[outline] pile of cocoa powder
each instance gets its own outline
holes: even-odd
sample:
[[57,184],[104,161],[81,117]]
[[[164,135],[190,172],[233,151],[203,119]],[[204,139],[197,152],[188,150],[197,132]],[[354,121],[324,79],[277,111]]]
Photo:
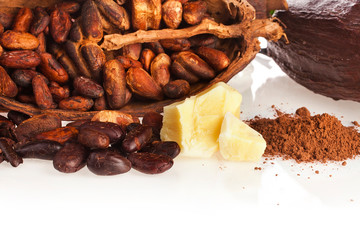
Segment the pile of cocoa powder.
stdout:
[[255,118],[249,121],[249,125],[261,134],[262,134],[267,143],[267,147],[265,151],[265,156],[280,156],[286,159],[294,159],[298,162],[309,162],[316,161],[325,162],[329,160],[341,161],[353,158],[360,154],[360,133],[353,127],[347,127],[343,126],[340,120],[333,116],[326,113],[312,116],[307,108],[303,107],[298,109],[295,114],[283,114],[277,110],[278,117],[274,119],[260,118]]

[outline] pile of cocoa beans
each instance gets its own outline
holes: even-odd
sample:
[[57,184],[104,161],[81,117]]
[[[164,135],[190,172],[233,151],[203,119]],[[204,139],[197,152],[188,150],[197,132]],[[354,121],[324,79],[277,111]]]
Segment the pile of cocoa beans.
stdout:
[[99,46],[105,34],[118,33],[125,34],[141,30],[156,30],[162,28],[183,28],[198,24],[205,18],[211,18],[207,12],[207,2],[200,0],[193,1],[181,0],[168,0],[164,2],[160,0],[84,0],[60,2],[48,8],[38,7],[34,9],[22,8],[18,12],[11,23],[0,27],[0,95],[13,98],[20,102],[32,104],[41,109],[51,109],[56,108],[79,111],[114,109],[122,109],[133,97],[145,101],[157,101],[165,98],[178,99],[190,93],[190,85],[202,81],[209,81],[230,64],[230,60],[224,52],[217,49],[219,39],[213,35],[204,34],[184,39],[165,39],[154,42],[129,44],[117,51],[105,51]]
[[150,112],[144,115],[141,124],[138,118],[124,115],[120,119],[121,123],[81,120],[68,123],[65,127],[61,127],[61,121],[58,116],[50,114],[37,115],[30,118],[28,115],[14,111],[8,111],[8,118],[0,115],[0,163],[7,160],[14,168],[23,163],[23,158],[34,158],[52,160],[54,168],[60,172],[71,173],[78,171],[86,165],[90,171],[98,175],[115,175],[127,172],[132,168],[147,174],[159,174],[173,167],[173,160],[180,152],[179,145],[175,142],[160,141],[160,130],[162,126],[162,115],[155,112]]

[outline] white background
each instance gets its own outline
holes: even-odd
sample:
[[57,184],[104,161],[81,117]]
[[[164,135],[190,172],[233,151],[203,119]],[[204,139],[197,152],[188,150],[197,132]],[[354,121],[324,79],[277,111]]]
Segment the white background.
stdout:
[[[305,239],[325,238],[338,239],[358,239],[360,199],[360,158],[347,161],[347,165],[343,166],[339,163],[317,164],[298,164],[293,161],[277,159],[273,161],[249,163],[225,162],[218,155],[210,159],[189,159],[179,156],[169,171],[159,175],[146,175],[133,170],[125,174],[111,177],[102,177],[92,174],[86,167],[74,174],[63,174],[54,169],[51,161],[31,159],[27,159],[17,169],[4,162],[0,166],[0,239],[210,239]],[[258,115],[265,117],[274,117],[274,111],[270,106],[275,105],[282,111],[293,113],[297,108],[305,106],[313,113],[330,113],[341,119],[344,125],[351,126],[351,121],[360,121],[360,104],[348,101],[337,101],[315,94],[294,82],[283,73],[272,60],[259,54],[256,59],[242,72],[233,78],[229,83],[243,94],[242,119],[248,119]],[[254,167],[262,167],[261,171],[254,170]]]

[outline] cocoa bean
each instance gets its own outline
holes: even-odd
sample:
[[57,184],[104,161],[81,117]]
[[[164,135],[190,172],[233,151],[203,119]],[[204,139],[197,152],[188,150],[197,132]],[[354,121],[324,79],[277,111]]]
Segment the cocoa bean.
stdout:
[[83,123],[79,128],[80,131],[85,128],[92,129],[107,135],[109,137],[110,143],[111,144],[115,143],[122,140],[125,136],[125,134],[121,126],[115,123],[109,122],[90,121]]
[[0,138],[0,149],[6,161],[7,161],[14,167],[16,167],[23,163],[23,159],[17,154],[13,148],[9,143],[9,140],[11,139],[4,138]]
[[48,140],[55,141],[61,144],[63,144],[68,141],[72,139],[76,139],[77,135],[78,135],[78,131],[76,128],[68,126],[64,127],[58,128],[52,130],[40,133],[35,136],[34,139],[39,140]]
[[45,30],[45,28],[49,25],[50,21],[50,17],[44,8],[40,7],[36,7],[34,10],[35,14],[34,19],[31,25],[30,29],[30,33],[36,36]]
[[130,153],[141,150],[142,148],[148,144],[152,136],[152,128],[148,126],[139,126],[139,127],[132,130],[126,135],[123,141],[121,146],[124,151],[128,153]]
[[162,6],[162,18],[164,22],[169,28],[176,29],[180,24],[182,20],[183,9],[182,4],[180,1],[174,0],[167,0]]
[[203,46],[200,46],[196,51],[196,53],[212,67],[215,71],[219,72],[227,68],[230,63],[230,60],[225,53],[219,50]]
[[80,4],[78,2],[72,1],[63,1],[65,2],[60,2],[53,5],[52,7],[48,8],[49,12],[51,12],[55,10],[56,9],[60,9],[68,13],[69,14],[73,14],[79,11],[80,9]]
[[9,29],[13,23],[13,19],[15,18],[14,14],[2,11],[0,13],[0,21],[1,25],[5,28],[3,29]]
[[102,39],[103,35],[103,31],[101,21],[100,14],[97,7],[93,1],[92,0],[88,0],[82,5],[81,16],[81,26],[85,37],[89,40],[94,42],[98,42]]
[[23,143],[19,143],[15,145],[15,152],[24,158],[36,158],[48,160],[52,160],[56,154],[62,147],[63,146],[59,143],[54,141],[44,140],[34,140],[36,141],[32,141]]
[[55,169],[61,172],[66,173],[73,173],[78,171],[83,168],[86,164],[86,160],[88,156],[88,151],[85,147],[80,144],[75,142],[72,142],[67,144],[55,154],[53,161],[53,165]]
[[132,25],[135,31],[136,30],[160,29],[161,17],[161,0],[132,0],[132,21]]
[[46,37],[44,33],[42,32],[39,34],[38,34],[37,38],[39,42],[39,46],[34,50],[39,54],[47,52],[46,51]]
[[126,101],[126,77],[125,70],[122,64],[117,60],[110,60],[104,65],[103,72],[103,84],[105,91],[108,104],[111,109],[118,109],[125,105]]
[[18,89],[14,81],[9,76],[4,68],[0,66],[0,95],[8,97],[14,97],[17,95],[18,91]]
[[93,79],[99,82],[101,81],[101,72],[104,65],[106,61],[106,57],[103,51],[97,44],[91,43],[87,43],[80,48],[81,52],[89,67],[92,74]]
[[171,61],[170,57],[166,54],[165,53],[161,53],[155,57],[151,63],[151,65],[150,69],[151,75],[156,83],[157,83],[162,87],[163,87],[169,82],[170,78],[170,69]]
[[142,97],[155,100],[161,100],[163,99],[163,95],[161,87],[157,84],[154,80],[144,69],[140,68],[130,68],[127,72],[126,77],[127,84],[133,93],[134,93]]
[[142,149],[143,152],[148,152],[157,154],[162,155],[166,155],[172,158],[173,159],[177,156],[178,156],[181,150],[179,146],[176,142],[172,141],[166,141],[162,142],[155,142]]
[[19,86],[26,88],[30,87],[31,86],[33,77],[37,75],[38,74],[36,71],[28,69],[16,69],[11,75],[11,79]]
[[199,48],[197,47],[204,46],[214,48],[216,45],[219,39],[215,36],[211,34],[200,34],[202,35],[197,35],[189,38],[188,40],[190,41],[192,49],[193,48]]
[[161,44],[157,41],[156,42],[152,42],[146,43],[144,45],[145,47],[150,49],[156,54],[164,53],[165,52]]
[[131,168],[131,162],[124,157],[120,154],[116,152],[109,150],[98,150],[91,152],[87,160],[87,166],[90,171],[97,175],[102,175],[107,176],[120,174],[128,172]]
[[63,67],[51,54],[47,53],[42,53],[41,55],[40,53],[41,62],[39,66],[39,70],[51,81],[54,81],[59,83],[62,84],[66,83],[68,81],[69,77],[67,73]]
[[28,32],[33,18],[33,14],[31,9],[24,7],[19,10],[14,20],[12,30],[20,32]]
[[72,25],[72,26],[69,33],[69,39],[73,42],[77,43],[81,43],[83,41],[84,37],[81,27],[80,23],[80,19],[77,19]]
[[17,51],[12,51],[4,52],[0,57],[0,65],[1,65],[8,68],[33,68],[39,65],[41,61],[39,54],[33,51],[29,50],[15,50]]
[[185,51],[189,50],[191,45],[189,40],[187,39],[164,39],[159,41],[163,48],[173,51]]
[[122,56],[117,56],[116,59],[122,64],[125,69],[127,69],[131,67],[140,67],[141,69],[142,65],[141,62],[134,60],[134,59]]
[[122,31],[127,30],[130,28],[130,19],[128,14],[126,10],[118,4],[113,1],[114,0],[95,0],[95,2],[102,13],[104,15],[109,19],[112,24],[113,24]]
[[71,60],[72,60],[79,71],[80,75],[90,78],[91,78],[91,74],[84,59],[81,54],[79,48],[79,44],[76,43],[71,41],[67,41],[65,44],[65,48],[67,53]]
[[15,126],[14,122],[13,122],[5,117],[1,116],[0,121],[0,137],[5,137],[11,139],[15,139],[14,132]]
[[80,119],[82,120],[78,120],[71,122],[70,121],[67,125],[66,123],[66,126],[73,127],[77,129],[79,129],[81,125],[87,122],[90,122],[90,120],[86,119]]
[[101,111],[107,109],[108,109],[107,100],[106,102],[106,98],[104,95],[100,97],[95,99],[94,102],[93,109],[96,111]]
[[170,69],[171,73],[177,78],[183,79],[187,81],[191,84],[193,84],[199,81],[201,79],[193,73],[188,70],[181,64],[175,59],[172,63]]
[[59,108],[62,109],[70,110],[83,111],[88,111],[92,107],[94,103],[92,99],[79,96],[75,96],[67,98],[59,102]]
[[16,96],[17,101],[20,101],[18,102],[24,103],[36,105],[35,97],[31,94],[32,95],[28,94],[24,94],[20,93]]
[[163,90],[165,95],[170,98],[175,99],[181,98],[187,96],[190,92],[190,85],[188,81],[179,79],[180,80],[171,81],[163,87]]
[[76,78],[79,74],[74,62],[72,61],[63,48],[59,45],[55,43],[51,43],[49,46],[49,51],[57,60],[63,67],[68,74],[69,78],[73,79]]
[[32,79],[32,83],[33,91],[34,95],[37,106],[41,109],[46,109],[55,108],[55,105],[49,88],[46,82],[48,82],[47,81],[43,75],[39,74],[38,74]]
[[62,100],[67,98],[70,97],[70,91],[68,86],[61,86],[56,82],[50,82],[49,88],[50,92],[52,95],[54,101],[58,103]]
[[33,35],[29,33],[23,32],[19,32],[11,30],[6,30],[1,36],[0,42],[2,46],[8,49],[13,50],[31,50],[36,49],[39,45],[39,40]]
[[146,48],[142,50],[140,57],[140,61],[142,64],[144,69],[149,72],[151,63],[155,57],[156,56],[154,52],[151,50],[147,48]]
[[17,125],[18,125],[22,122],[30,118],[30,116],[24,113],[12,110],[10,110],[7,115],[7,116],[11,121]]
[[138,127],[142,126],[142,124],[140,123],[131,123],[126,126],[126,131],[127,133]]
[[126,57],[136,60],[139,60],[140,54],[141,54],[142,44],[138,43],[134,44],[131,44],[127,45],[122,48],[122,54],[125,58]]
[[149,126],[153,128],[157,131],[161,131],[160,130],[162,127],[162,123],[163,117],[160,113],[152,111],[150,112],[145,113],[142,120],[142,124],[145,126]]
[[195,25],[200,23],[204,17],[207,11],[207,4],[205,1],[199,0],[200,1],[196,1],[184,3],[183,8],[183,18],[185,22],[191,25]]
[[50,32],[53,39],[56,43],[63,43],[66,41],[71,28],[71,19],[70,15],[66,12],[60,9],[55,9],[50,15]]
[[80,77],[75,78],[73,84],[75,90],[81,95],[85,97],[92,98],[98,98],[104,95],[104,90],[102,86],[90,79],[85,77],[80,76]]
[[103,133],[91,128],[80,128],[78,136],[78,142],[85,146],[89,148],[96,149],[104,149],[109,147],[110,141],[109,136],[104,133]]
[[157,174],[162,173],[168,170],[173,166],[173,162],[172,158],[168,156],[145,152],[139,152],[137,153],[131,153],[128,157],[128,158],[132,164],[132,167],[137,170],[143,173],[150,174]]

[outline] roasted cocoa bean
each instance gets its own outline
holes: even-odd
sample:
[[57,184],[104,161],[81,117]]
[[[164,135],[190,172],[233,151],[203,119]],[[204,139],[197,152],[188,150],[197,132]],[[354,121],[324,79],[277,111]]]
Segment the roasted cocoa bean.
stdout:
[[132,0],[132,25],[135,31],[136,30],[160,29],[161,17],[161,0]]
[[162,123],[163,117],[160,113],[152,111],[150,112],[145,113],[142,120],[142,124],[145,126],[149,126],[153,128],[157,131],[161,131],[160,130],[162,127]]
[[40,53],[41,62],[39,66],[39,70],[51,81],[54,81],[60,83],[58,84],[63,84],[67,82],[69,78],[68,74],[67,73],[63,67],[54,57],[54,56],[48,53],[42,53],[41,55]]
[[45,53],[46,51],[47,46],[46,45],[46,37],[44,33],[45,32],[40,32],[42,33],[38,34],[37,38],[39,42],[39,46],[35,49],[35,53],[36,52],[39,54]]
[[20,93],[16,96],[16,100],[22,103],[24,103],[36,105],[35,96],[34,98],[33,94],[26,94]]
[[150,174],[157,174],[162,173],[170,169],[173,165],[173,159],[170,157],[166,155],[161,155],[152,153],[144,152],[138,152],[136,153],[131,153],[128,157],[128,158],[132,164],[132,167],[137,170],[143,173]]
[[59,108],[62,109],[80,111],[87,111],[91,109],[94,103],[92,99],[79,96],[71,96],[73,97],[66,98],[59,102]]
[[192,49],[193,48],[199,48],[197,47],[204,46],[214,48],[216,45],[219,39],[215,36],[211,34],[200,34],[202,35],[197,35],[189,38],[188,40],[190,41]]
[[103,35],[103,30],[101,22],[100,14],[97,7],[93,1],[92,0],[88,0],[82,5],[81,14],[81,26],[85,37],[89,40],[94,42],[98,42],[102,39]]
[[85,97],[92,98],[98,98],[104,95],[104,90],[102,86],[90,79],[85,77],[80,76],[80,77],[75,78],[73,82],[74,89],[81,95]]
[[63,144],[68,141],[72,139],[76,139],[78,134],[78,130],[76,128],[68,126],[64,127],[58,128],[52,130],[40,133],[35,136],[34,139],[39,140],[48,140],[55,141],[61,144]]
[[182,20],[183,9],[182,4],[180,1],[174,0],[169,0],[162,4],[162,18],[167,27],[174,29],[178,28]]
[[19,143],[15,145],[15,152],[24,158],[37,158],[41,159],[52,160],[56,154],[63,146],[59,143],[55,141],[43,140],[37,140],[28,142],[20,143]]
[[66,12],[60,9],[55,9],[50,15],[50,22],[49,27],[50,25],[50,32],[53,39],[56,43],[63,43],[66,41],[70,31],[72,23],[71,24],[71,19],[70,15]]
[[156,56],[154,52],[151,50],[147,48],[146,48],[142,50],[140,57],[140,61],[142,64],[144,69],[149,72],[150,68],[150,65],[155,57]]
[[39,54],[33,51],[29,50],[15,50],[17,51],[12,51],[4,52],[0,57],[0,65],[1,65],[8,68],[21,68],[25,69],[29,68],[33,68],[39,65],[41,61]]
[[40,7],[36,7],[34,10],[35,16],[30,28],[30,33],[36,36],[45,30],[45,28],[49,25],[50,21],[50,17],[44,8]]
[[185,22],[191,25],[195,25],[200,23],[204,17],[207,11],[207,4],[205,1],[199,0],[200,1],[196,1],[184,3],[183,8],[183,18]]
[[12,121],[2,116],[1,115],[0,122],[0,137],[3,137],[11,139],[15,139],[14,133],[15,125]]
[[[173,159],[179,155],[181,150],[179,146],[176,142],[172,141],[162,141],[164,142],[159,141],[161,142],[155,142],[150,145],[150,148],[147,149],[147,151],[153,153],[161,155],[166,155],[172,158]],[[145,149],[141,150],[144,151]]]
[[94,0],[102,14],[106,16],[112,24],[113,24],[122,31],[127,30],[130,28],[130,19],[128,14],[126,10],[118,4],[116,3],[112,0]]
[[0,66],[0,95],[8,97],[14,97],[17,95],[18,91],[18,89],[15,83],[10,77],[4,68]]
[[70,97],[70,91],[68,86],[63,86],[63,87],[58,84],[59,83],[54,82],[50,82],[49,89],[54,101],[58,103],[62,100],[67,98]]
[[76,78],[79,74],[74,62],[72,61],[65,51],[60,45],[55,43],[51,43],[49,46],[49,51],[57,60],[63,67],[68,74],[69,78],[72,79]]
[[163,93],[161,88],[159,84],[157,84],[154,80],[144,69],[140,68],[130,68],[127,72],[126,77],[127,84],[131,90],[131,91],[139,96],[150,99],[157,100],[162,100],[163,98]]
[[136,44],[131,44],[127,45],[122,48],[122,54],[125,58],[126,57],[136,60],[140,60],[139,59],[141,53],[142,45],[141,43],[134,43]]
[[170,78],[170,69],[171,61],[170,57],[166,54],[165,53],[161,53],[155,57],[151,63],[151,65],[150,69],[151,75],[156,83],[157,83],[162,87],[163,87],[169,82]]
[[24,113],[12,110],[10,110],[7,114],[7,116],[9,119],[10,120],[17,125],[18,125],[22,122],[30,118],[30,116]]
[[84,59],[80,53],[79,44],[76,43],[71,41],[67,41],[65,44],[65,48],[68,55],[74,63],[79,71],[80,75],[90,78],[91,78],[91,74]]
[[90,121],[83,123],[79,128],[80,131],[85,128],[92,129],[107,135],[109,137],[110,143],[111,144],[115,143],[122,140],[125,136],[125,134],[121,126],[115,123],[109,122]]
[[127,133],[138,127],[142,126],[142,124],[140,123],[131,123],[126,126],[126,131]]
[[12,26],[13,22],[13,20],[15,17],[13,13],[10,13],[2,11],[0,13],[0,24],[5,28],[3,29],[8,29]]
[[109,150],[97,150],[92,152],[91,152],[87,160],[87,166],[90,171],[97,175],[115,175],[124,173],[128,172],[131,168],[131,162],[124,157],[120,154],[116,152]]
[[108,104],[111,109],[119,109],[126,104],[126,77],[125,70],[122,64],[117,60],[110,60],[104,65],[103,72],[103,84],[105,91]]
[[19,10],[14,20],[12,30],[20,32],[28,32],[33,18],[33,14],[31,9],[24,7]]
[[105,96],[104,95],[100,97],[95,99],[94,102],[93,109],[96,111],[100,111],[108,109],[107,101]]
[[2,46],[0,44],[0,57],[2,55],[4,51]]
[[69,39],[73,42],[77,43],[81,43],[84,39],[84,36],[81,27],[80,23],[80,19],[77,19],[72,25],[72,26],[69,33]]
[[203,46],[200,46],[196,51],[196,53],[212,67],[215,71],[219,72],[227,68],[230,63],[230,60],[225,53],[219,50]]
[[159,41],[163,48],[173,51],[186,51],[190,49],[191,45],[189,40],[187,39],[164,39]]
[[91,128],[84,127],[80,127],[78,137],[78,142],[87,147],[94,149],[103,149],[108,148],[110,143],[110,139],[108,135],[104,133]]
[[47,81],[43,75],[39,74],[37,74],[32,80],[33,93],[34,95],[37,106],[41,109],[48,109],[53,108],[55,107],[51,92],[47,84]]
[[170,69],[171,73],[177,78],[183,79],[187,81],[191,84],[193,84],[199,81],[201,79],[193,73],[186,69],[185,68],[182,64],[175,59],[172,63]]
[[92,43],[88,43],[84,45],[83,44],[80,50],[81,50],[82,55],[88,64],[89,67],[93,77],[93,79],[99,82],[101,81],[101,72],[104,65],[106,61],[106,57],[103,51],[97,44]]
[[165,96],[175,99],[181,98],[187,96],[190,92],[190,85],[188,81],[179,79],[180,80],[171,81],[163,87],[163,89]]
[[23,159],[17,154],[13,148],[9,143],[10,139],[4,138],[0,138],[0,149],[5,160],[9,162],[13,167],[16,167],[23,163]]
[[72,1],[63,1],[65,2],[60,2],[55,4],[51,7],[48,9],[50,13],[56,9],[60,9],[68,13],[69,14],[73,14],[79,11],[80,9],[80,4],[78,2]]
[[36,49],[39,45],[39,40],[33,35],[29,33],[23,32],[19,32],[11,30],[7,30],[1,35],[0,42],[2,46],[8,49],[13,50],[31,50]]
[[139,127],[134,129],[129,132],[125,137],[123,141],[121,146],[124,151],[129,153],[141,150],[143,147],[147,145],[151,138],[152,134],[152,128],[148,126],[141,126]]
[[117,56],[116,59],[122,64],[125,69],[127,69],[131,67],[140,67],[141,69],[142,65],[141,62],[134,60],[134,59],[122,56]]
[[152,42],[146,43],[145,42],[144,47],[151,49],[154,53],[158,55],[158,54],[163,53],[165,52],[161,44],[157,41],[156,42]]
[[63,148],[58,151],[54,157],[53,161],[53,165],[55,169],[61,172],[66,173],[73,173],[78,171],[83,168],[86,164],[86,160],[89,154],[86,148],[80,144],[75,142],[70,142],[72,143],[67,143]]

